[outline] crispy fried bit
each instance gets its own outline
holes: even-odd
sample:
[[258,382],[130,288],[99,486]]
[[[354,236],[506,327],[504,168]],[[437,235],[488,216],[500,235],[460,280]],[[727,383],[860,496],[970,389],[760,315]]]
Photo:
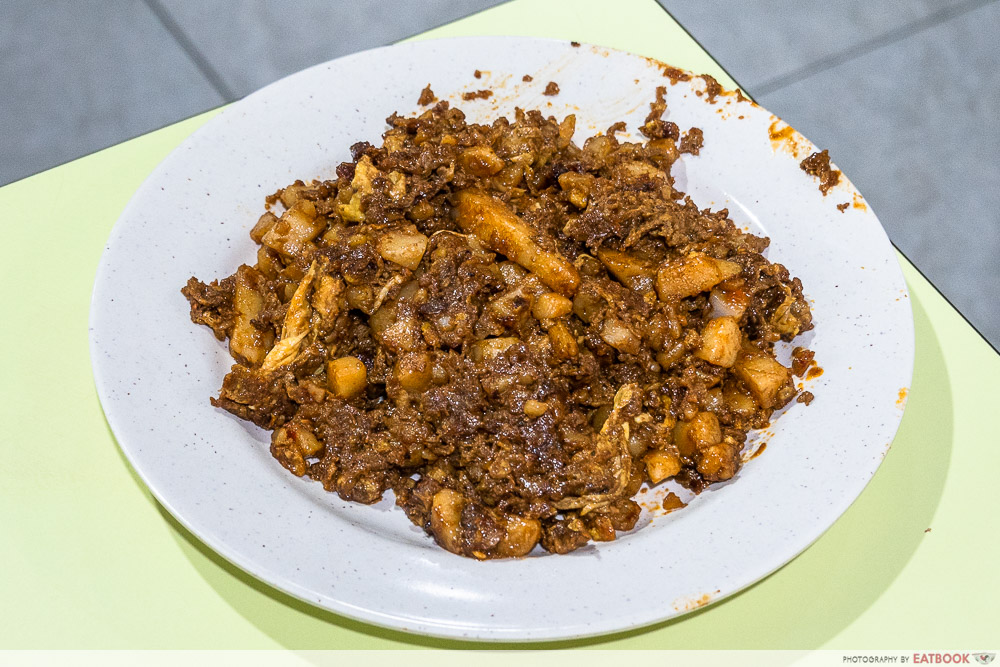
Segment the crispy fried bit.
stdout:
[[550,96],[554,96],[559,94],[560,90],[558,85],[555,81],[550,81],[546,86],[543,92],[543,95]]
[[835,187],[840,181],[841,171],[831,168],[830,157],[827,149],[822,151],[813,153],[802,161],[800,164],[801,169],[807,173],[818,178],[820,191],[826,196],[831,188]]
[[[523,557],[537,547],[561,555],[634,528],[641,510],[633,498],[643,484],[678,483],[695,492],[738,475],[748,431],[766,426],[775,411],[794,399],[808,404],[811,392],[796,393],[792,375],[810,377],[813,353],[798,347],[788,369],[776,360],[774,346],[812,328],[812,316],[800,281],[763,256],[768,241],[739,230],[724,211],[701,210],[674,187],[671,169],[681,151],[697,153],[702,132],[694,127],[683,136],[666,115],[667,88],[658,89],[636,144],[620,138],[623,122],[577,145],[575,116],[559,120],[523,110],[487,125],[469,123],[461,111],[437,100],[428,85],[417,117],[390,116],[381,146],[358,142],[331,181],[295,182],[266,199],[265,214],[247,224],[257,249],[255,264],[242,265],[230,276],[207,284],[194,278],[181,290],[191,304],[191,319],[227,342],[234,363],[212,404],[272,432],[270,454],[293,475],[314,480],[347,501],[374,504],[390,489],[407,517],[446,550],[471,559]],[[489,97],[489,90],[465,94],[467,100]],[[668,496],[665,511],[684,505]],[[671,81],[688,74],[666,70]]]
[[815,353],[807,348],[801,346],[793,348],[792,355],[792,373],[797,377],[801,377],[805,376],[810,367],[815,364]]
[[669,492],[662,502],[662,507],[665,512],[669,513],[686,507],[686,505],[674,492]]
[[698,155],[704,144],[704,139],[702,130],[696,127],[691,129],[683,135],[680,142],[679,151],[682,153],[687,153],[693,155]]
[[714,104],[718,96],[723,93],[723,88],[715,78],[707,74],[705,74],[700,76],[705,85],[705,94],[709,103]]
[[429,106],[438,100],[438,99],[431,89],[430,83],[422,90],[417,103],[422,106]]
[[470,101],[480,99],[487,99],[493,95],[493,91],[488,89],[484,89],[482,90],[467,92],[462,94],[462,99],[465,101]]

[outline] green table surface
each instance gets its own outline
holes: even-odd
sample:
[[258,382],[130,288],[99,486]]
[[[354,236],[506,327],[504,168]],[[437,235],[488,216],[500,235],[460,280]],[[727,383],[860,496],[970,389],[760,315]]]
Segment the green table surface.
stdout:
[[[214,110],[1,188],[5,258],[0,264],[7,291],[0,339],[6,360],[0,371],[0,565],[0,648],[262,648],[337,649],[472,646],[388,631],[307,606],[235,569],[200,543],[158,505],[124,460],[106,423],[93,384],[88,347],[88,318],[93,280],[106,238],[131,195],[162,158],[213,115]],[[825,535],[792,562],[742,593],[673,621],[602,638],[558,644],[606,648],[917,649],[985,649],[1000,643],[1000,579],[997,575],[1000,443],[994,421],[1000,408],[1000,357],[902,256],[916,328],[916,360],[908,407],[893,446],[867,489]],[[736,84],[720,67],[654,0],[516,0],[426,33],[418,38],[487,34],[520,34],[579,40],[632,51],[714,76],[729,88]]]

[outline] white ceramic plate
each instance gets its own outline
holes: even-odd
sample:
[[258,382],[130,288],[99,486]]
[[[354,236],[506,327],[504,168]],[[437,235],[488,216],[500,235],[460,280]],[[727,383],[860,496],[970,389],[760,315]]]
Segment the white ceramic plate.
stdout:
[[[846,179],[825,197],[798,164],[814,147],[797,134],[775,141],[783,125],[765,110],[728,94],[709,104],[701,78],[672,85],[659,64],[639,56],[562,42],[521,38],[466,38],[398,45],[351,55],[292,75],[231,106],[190,137],[163,162],[136,193],[114,229],[99,267],[91,312],[91,350],[98,391],[110,425],[130,462],[165,508],[212,549],[251,574],[303,600],[354,618],[402,630],[438,636],[500,640],[534,640],[588,636],[651,624],[736,592],[782,566],[819,537],[857,497],[882,461],[902,416],[901,392],[910,382],[913,354],[912,315],[899,266],[879,222]],[[189,277],[222,278],[253,258],[256,249],[248,235],[268,194],[297,179],[329,178],[357,140],[379,141],[389,113],[414,113],[419,92],[429,81],[439,96],[456,100],[473,120],[486,121],[521,105],[558,116],[577,113],[577,142],[623,119],[634,138],[658,86],[667,86],[668,119],[704,129],[705,145],[699,157],[684,156],[674,170],[679,185],[701,206],[728,207],[733,220],[773,239],[768,255],[801,278],[814,309],[816,329],[805,337],[825,373],[807,386],[817,397],[810,407],[794,403],[766,434],[769,446],[729,483],[714,486],[677,513],[647,511],[634,531],[611,543],[594,544],[569,555],[483,562],[457,557],[438,547],[394,508],[391,493],[376,507],[345,503],[315,483],[290,476],[268,453],[268,434],[210,405],[232,360],[206,327],[192,325],[180,289]],[[489,87],[496,92],[488,101],[460,102],[460,92]],[[550,79],[562,88],[555,98],[540,94]]]

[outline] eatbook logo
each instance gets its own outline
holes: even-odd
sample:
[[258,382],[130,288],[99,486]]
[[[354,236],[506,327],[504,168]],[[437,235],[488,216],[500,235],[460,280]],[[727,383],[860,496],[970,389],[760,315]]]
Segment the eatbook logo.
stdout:
[[978,664],[986,665],[992,663],[996,655],[995,653],[978,653],[973,655]]

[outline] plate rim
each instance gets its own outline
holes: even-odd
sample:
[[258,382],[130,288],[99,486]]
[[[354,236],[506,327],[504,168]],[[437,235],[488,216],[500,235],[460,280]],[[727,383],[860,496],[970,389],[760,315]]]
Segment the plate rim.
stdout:
[[[567,40],[509,35],[505,36],[462,36],[402,43],[355,52],[314,65],[277,80],[225,108],[184,139],[159,163],[133,194],[109,233],[95,276],[88,319],[88,346],[93,374],[100,404],[119,449],[132,469],[155,499],[184,529],[231,565],[248,574],[259,584],[276,590],[321,609],[323,613],[334,613],[397,632],[465,642],[528,643],[577,640],[650,627],[682,616],[698,607],[678,612],[665,603],[660,615],[633,613],[627,623],[615,623],[605,619],[566,627],[570,632],[523,633],[516,630],[472,630],[469,634],[450,626],[417,622],[406,625],[399,617],[346,603],[327,595],[318,601],[315,594],[282,574],[248,561],[241,554],[234,551],[219,536],[199,530],[170,501],[147,475],[119,434],[128,429],[122,426],[108,386],[107,369],[102,366],[95,332],[101,319],[99,299],[102,285],[109,280],[108,254],[146,189],[161,170],[195,140],[203,135],[210,135],[215,126],[223,124],[228,113],[237,113],[242,101],[258,95],[287,79],[327,67],[331,62],[363,58],[373,53],[446,42],[515,41],[533,41],[567,44]],[[774,567],[743,584],[718,594],[707,604],[713,604],[739,593],[765,579],[791,562],[823,536],[857,500],[882,466],[880,460],[868,476],[860,490],[836,515],[834,520],[818,530],[809,531],[809,540],[789,557],[780,557]],[[907,298],[908,322],[904,373],[907,387],[911,385],[915,358],[915,335],[912,307]],[[604,46],[583,44],[603,50],[616,52],[654,62],[662,62],[644,55]],[[898,259],[894,257],[900,284],[908,291]],[[901,410],[891,433],[894,439],[904,414]],[[879,221],[879,229],[890,251],[894,249]]]

